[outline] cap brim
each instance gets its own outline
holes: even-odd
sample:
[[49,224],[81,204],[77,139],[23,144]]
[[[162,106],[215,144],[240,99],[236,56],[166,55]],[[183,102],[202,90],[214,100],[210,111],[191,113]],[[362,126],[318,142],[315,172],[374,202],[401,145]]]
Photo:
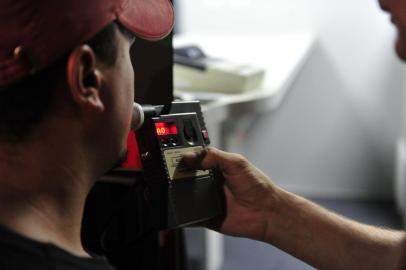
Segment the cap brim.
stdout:
[[164,38],[172,31],[175,22],[173,6],[169,0],[126,0],[121,11],[117,16],[118,21],[125,27],[135,35],[146,40],[158,40]]

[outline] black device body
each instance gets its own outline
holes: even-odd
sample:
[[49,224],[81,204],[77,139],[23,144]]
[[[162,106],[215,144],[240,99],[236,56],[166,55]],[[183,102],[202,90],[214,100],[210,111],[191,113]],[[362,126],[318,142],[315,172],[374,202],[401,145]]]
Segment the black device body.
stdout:
[[180,162],[183,153],[193,151],[200,151],[211,143],[208,135],[199,101],[191,102],[173,102],[167,106],[153,106],[146,114],[145,124],[136,132],[142,162],[144,170],[144,180],[147,188],[144,194],[150,208],[151,220],[153,226],[159,229],[177,228],[223,215],[225,211],[225,206],[222,181],[216,178],[211,170],[191,170],[184,167]]

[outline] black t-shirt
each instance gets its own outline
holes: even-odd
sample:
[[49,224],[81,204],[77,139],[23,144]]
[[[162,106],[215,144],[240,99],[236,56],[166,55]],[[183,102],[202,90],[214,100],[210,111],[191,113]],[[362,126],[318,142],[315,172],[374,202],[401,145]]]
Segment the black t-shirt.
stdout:
[[0,226],[0,270],[31,270],[35,269],[50,270],[114,270],[113,266],[110,266],[106,259],[102,257],[92,258],[84,258],[75,256],[60,248],[52,244],[38,242],[27,238],[10,231]]

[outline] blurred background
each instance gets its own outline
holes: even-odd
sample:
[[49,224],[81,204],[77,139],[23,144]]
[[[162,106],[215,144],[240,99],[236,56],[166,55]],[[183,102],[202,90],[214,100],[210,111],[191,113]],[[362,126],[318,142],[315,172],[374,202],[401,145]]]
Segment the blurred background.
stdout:
[[[405,66],[397,59],[393,49],[396,35],[387,15],[379,9],[378,1],[364,0],[290,0],[286,1],[266,0],[178,0],[174,3],[178,14],[174,39],[175,50],[181,44],[191,44],[200,46],[202,50],[217,57],[223,57],[228,47],[236,55],[236,59],[251,65],[264,66],[266,78],[259,94],[261,102],[255,100],[255,92],[204,96],[204,89],[198,92],[182,89],[178,95],[206,98],[206,120],[215,145],[229,151],[241,153],[272,178],[274,182],[286,189],[304,196],[346,216],[368,223],[397,229],[402,228],[402,210],[406,201],[404,166],[405,153],[403,137],[406,133],[405,112]],[[197,230],[189,230],[187,234],[190,263],[195,265],[193,269],[313,269],[268,245],[247,240],[228,237],[224,238]],[[210,113],[211,109],[219,110],[223,107],[232,106],[229,113]],[[271,107],[263,103],[267,98],[271,99],[278,96],[277,102],[273,102]],[[265,47],[260,40],[264,40],[270,44]],[[296,60],[289,59],[293,55],[297,55]],[[269,96],[262,94],[269,90]],[[280,84],[272,84],[273,79]],[[175,82],[178,75],[175,69]]]

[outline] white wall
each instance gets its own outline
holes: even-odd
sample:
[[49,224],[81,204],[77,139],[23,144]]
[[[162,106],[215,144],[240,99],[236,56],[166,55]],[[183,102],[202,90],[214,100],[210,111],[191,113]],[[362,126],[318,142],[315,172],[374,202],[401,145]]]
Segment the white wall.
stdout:
[[395,33],[387,16],[382,13],[374,0],[291,0],[284,1],[269,0],[178,0],[179,13],[178,30],[184,33],[233,33],[237,34],[291,32],[312,30],[318,33],[318,42],[314,52],[280,109],[271,115],[259,117],[252,123],[250,131],[243,141],[233,137],[230,142],[231,149],[245,154],[257,165],[271,175],[274,181],[294,191],[313,196],[358,197],[373,197],[390,196],[392,192],[395,141],[399,131],[402,98],[401,91],[403,83],[403,67],[396,58],[392,50]]

